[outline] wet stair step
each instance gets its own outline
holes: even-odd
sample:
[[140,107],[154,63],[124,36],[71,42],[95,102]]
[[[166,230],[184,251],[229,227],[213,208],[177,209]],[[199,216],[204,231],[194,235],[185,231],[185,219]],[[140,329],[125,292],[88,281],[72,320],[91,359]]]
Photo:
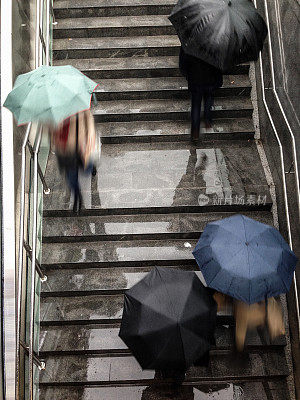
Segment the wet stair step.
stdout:
[[[203,382],[193,385],[184,385],[176,392],[172,394],[172,400],[271,400],[287,400],[288,387],[285,379],[276,378],[276,380],[267,381],[267,377],[262,381],[253,381],[247,382],[245,379],[240,381],[236,380],[232,383],[215,383]],[[39,400],[55,399],[64,400],[81,400],[85,399],[92,400],[159,400],[170,398],[170,391],[167,385],[159,385],[145,386],[141,385],[131,386],[113,386],[107,387],[86,387],[82,388],[74,387],[60,387],[58,388],[49,386],[41,388],[39,392]]]
[[[99,102],[92,110],[96,122],[144,121],[171,120],[188,120],[190,117],[190,100],[178,100],[169,99],[165,100],[159,99],[144,99],[143,101],[135,100],[126,100],[104,101]],[[253,107],[249,98],[245,97],[239,98],[240,97],[231,97],[216,98],[212,110],[212,114],[213,118],[227,118],[252,117]]]
[[[190,142],[190,121],[169,121],[142,121],[120,122],[104,122],[96,124],[96,130],[103,144],[139,143],[156,142],[177,142],[181,141]],[[213,122],[212,128],[207,130],[201,126],[201,137],[202,141],[219,140],[236,140],[240,139],[245,140],[254,139],[254,126],[251,118],[229,118],[227,119],[218,119]]]
[[[235,212],[262,210],[269,210],[272,203],[264,172],[261,164],[257,162],[258,153],[254,142],[246,142],[241,140],[231,142],[219,141],[217,147],[211,143],[202,143],[201,148],[195,149],[184,143],[143,143],[115,145],[107,144],[102,146],[100,160],[96,162],[98,171],[96,177],[81,175],[80,179],[84,206],[83,215],[118,214],[140,214],[186,212],[230,211]],[[44,216],[71,216],[72,200],[63,178],[60,174],[57,165],[55,155],[50,154],[46,174],[46,179],[51,189],[51,193],[44,197]]]
[[55,17],[60,18],[72,18],[108,16],[117,16],[124,15],[126,16],[159,14],[168,15],[176,3],[174,0],[102,0],[56,0],[54,4]]
[[[67,385],[82,386],[86,385],[91,386],[95,385],[102,386],[112,384],[120,385],[133,384],[146,384],[155,383],[154,379],[155,375],[154,371],[143,371],[133,357],[110,357],[68,356],[60,357],[58,364],[56,356],[50,357],[46,358],[47,371],[41,372],[40,377],[40,386],[52,386]],[[224,355],[212,355],[209,368],[201,367],[191,367],[187,373],[186,381],[191,383],[214,382],[222,382],[227,383],[236,381],[250,380],[254,381],[268,379],[278,379],[288,375],[289,371],[285,360],[284,353],[279,352],[275,353],[256,353],[244,354],[240,357]]]
[[146,56],[154,56],[159,55],[170,56],[178,55],[180,44],[178,37],[174,35],[159,35],[155,36],[143,36],[121,37],[78,38],[56,39],[53,44],[53,54],[55,59],[74,58],[123,57],[129,57],[141,55]]
[[162,35],[173,34],[174,36],[175,30],[166,15],[140,15],[128,17],[129,16],[102,17],[76,18],[62,19],[56,20],[57,23],[54,28],[54,38],[64,38],[103,37],[142,36]]
[[[80,59],[70,59],[54,60],[54,65],[58,66],[65,65],[71,65],[80,70],[93,79],[119,79],[139,77],[168,77],[181,76],[178,66],[178,56],[162,56],[150,57],[146,56],[128,57],[123,58],[119,56],[115,58],[102,58]],[[249,68],[249,64],[242,64],[231,68],[228,72],[230,74],[248,74]]]
[[[146,274],[152,270],[153,266],[145,266],[147,267],[107,268],[96,268],[74,269],[60,268],[47,270],[47,284],[42,286],[41,297],[48,297],[87,296],[101,294],[123,294],[125,290],[129,288],[143,278]],[[169,268],[176,268],[190,271],[197,267],[194,265],[186,265],[182,264],[177,266],[169,266]]]
[[[130,351],[118,335],[120,326],[118,323],[114,325],[105,325],[82,327],[84,326],[43,327],[40,336],[40,357],[43,358],[48,356],[83,355],[108,355],[123,354],[130,355]],[[253,351],[260,352],[264,352],[267,345],[270,350],[275,351],[282,349],[287,344],[284,336],[277,338],[272,344],[266,332],[262,331],[252,331],[247,334],[245,345],[245,350],[249,352]],[[221,353],[234,349],[234,341],[235,329],[233,325],[218,325],[215,332],[216,346],[212,347],[211,353]]]
[[69,243],[45,243],[43,247],[43,266],[45,269],[58,266],[75,268],[78,267],[86,268],[90,267],[127,266],[138,266],[158,264],[175,265],[171,263],[174,262],[176,266],[179,263],[195,264],[191,249],[195,247],[197,240],[189,240],[191,247],[186,247],[186,240],[169,240],[151,240],[123,241],[119,242],[115,241],[109,242],[109,241]]
[[[54,242],[90,241],[109,240],[116,240],[120,241],[132,239],[150,239],[173,238],[189,239],[187,238],[197,239],[202,232],[206,224],[213,221],[231,216],[234,213],[210,213],[178,214],[133,215],[116,216],[112,215],[108,216],[79,216],[78,218],[60,217],[45,217],[43,223],[43,243]],[[264,223],[272,225],[273,221],[271,212],[264,211],[254,212],[249,211],[243,214]]]
[[[147,78],[109,79],[104,79],[99,81],[99,86],[94,90],[99,101],[116,100],[133,100],[156,99],[172,99],[189,98],[188,87],[186,79],[182,77],[167,77],[163,79],[159,78]],[[251,87],[248,76],[244,75],[225,75],[223,86],[216,91],[215,97],[238,96],[242,102],[246,96],[249,96]]]
[[[45,329],[49,327],[76,326],[86,326],[120,324],[123,311],[124,294],[112,294],[108,295],[102,294],[90,294],[86,289],[86,295],[82,296],[51,296],[43,297],[40,306],[40,323]],[[228,311],[227,313],[221,312],[217,314],[217,325],[234,325],[234,321],[232,311]]]

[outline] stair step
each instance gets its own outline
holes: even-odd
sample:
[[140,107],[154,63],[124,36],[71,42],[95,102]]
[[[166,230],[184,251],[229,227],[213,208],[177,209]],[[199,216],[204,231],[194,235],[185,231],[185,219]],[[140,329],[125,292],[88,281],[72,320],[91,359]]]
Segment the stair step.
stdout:
[[168,15],[177,2],[173,0],[110,0],[78,0],[74,1],[66,0],[56,0],[54,3],[54,10],[56,18],[71,18],[111,16],[118,16],[123,15],[128,16],[161,14]]
[[[93,109],[93,114],[96,122],[118,122],[122,121],[127,122],[132,121],[183,120],[188,120],[190,117],[190,100],[173,100],[169,99],[165,100],[156,100],[146,99],[142,101],[134,100],[101,101]],[[251,117],[253,111],[253,107],[249,98],[225,97],[227,98],[216,98],[212,111],[213,118],[226,118]]]
[[[81,326],[47,327],[42,328],[40,336],[40,349],[39,356],[42,358],[55,355],[59,356],[72,355],[101,355],[130,354],[129,350],[123,341],[118,337],[120,325],[109,325],[85,327]],[[245,345],[245,351],[266,351],[266,345],[270,351],[279,350],[287,344],[284,336],[278,337],[272,344],[265,331],[252,331],[247,334]],[[216,346],[213,346],[211,353],[215,352],[229,351],[234,348],[234,342],[235,328],[231,325],[221,325],[216,328],[215,336],[216,340]]]
[[[190,121],[169,121],[142,121],[120,122],[104,122],[96,124],[96,130],[103,144],[143,143],[154,142],[179,142],[181,141],[190,142]],[[211,129],[206,129],[201,125],[201,141],[222,140],[250,140],[254,139],[254,126],[251,118],[230,118],[226,119],[218,119],[214,121]]]
[[[99,85],[96,89],[95,92],[99,101],[122,100],[166,99],[174,99],[189,98],[188,87],[186,79],[182,77],[167,77],[163,79],[159,78],[142,78],[112,79],[106,79],[100,80]],[[249,96],[251,88],[248,76],[244,75],[226,75],[224,78],[224,83],[222,87],[216,90],[215,96],[217,97],[234,96],[239,97],[242,102],[245,96]]]
[[[41,326],[48,329],[48,327],[79,326],[111,325],[120,324],[123,312],[124,294],[112,294],[108,295],[102,294],[90,294],[87,292],[85,296],[49,296],[42,298],[40,306],[40,322]],[[234,325],[234,320],[231,312],[226,313],[221,312],[217,316],[217,325]]]
[[175,31],[170,21],[168,20],[167,15],[140,15],[128,17],[129,16],[101,17],[77,18],[62,19],[57,20],[57,24],[54,29],[54,38],[79,38],[102,37],[143,36],[166,35],[170,34],[174,35]]
[[69,264],[73,266],[80,265],[84,265],[84,267],[93,266],[128,265],[135,266],[136,264],[142,265],[148,262],[155,263],[155,261],[170,262],[174,260],[178,262],[182,260],[183,264],[189,260],[193,260],[192,251],[196,244],[197,240],[189,240],[191,248],[185,246],[185,240],[166,240],[130,241],[115,242],[117,241],[66,243],[45,243],[43,247],[43,266],[45,267],[53,265],[68,266]]
[[[141,56],[140,57],[110,58],[73,59],[54,60],[54,65],[58,66],[65,65],[71,65],[80,70],[88,76],[94,79],[120,79],[142,77],[168,77],[181,76],[178,66],[178,56],[159,56],[155,57]],[[248,74],[249,70],[249,64],[243,64],[233,67],[227,72],[230,74]]]
[[[147,370],[143,371],[135,359],[130,356],[124,357],[78,356],[68,356],[60,357],[58,364],[57,357],[46,357],[47,370],[40,372],[40,386],[65,386],[69,385],[80,386],[102,386],[124,384],[122,385],[131,384],[135,385],[139,383],[140,385],[154,383],[155,371]],[[233,355],[229,356],[228,354],[211,356],[210,367],[191,367],[188,371],[186,377],[186,382],[194,383],[206,381],[219,383],[221,382],[226,383],[244,379],[249,380],[272,379],[281,378],[288,375],[289,372],[283,352],[276,353],[266,353],[258,354],[256,353],[244,354],[239,357]]]
[[[93,215],[108,214],[140,214],[186,212],[201,213],[215,210],[220,211],[243,212],[261,210],[269,210],[272,204],[263,168],[257,161],[258,155],[257,149],[254,143],[239,141],[226,142],[220,141],[217,147],[213,148],[211,143],[203,143],[200,149],[192,148],[188,144],[180,143],[143,143],[115,145],[109,144],[102,146],[100,160],[96,162],[97,166],[97,175],[94,179],[90,176],[81,175],[80,180],[84,205],[88,214],[93,209],[98,211]],[[45,216],[63,216],[58,211],[72,209],[72,200],[63,178],[59,173],[56,161],[55,155],[50,154],[46,173],[46,179],[51,189],[51,193],[44,196],[44,210],[56,210],[51,214],[45,212]]]
[[[42,285],[41,297],[70,297],[95,295],[106,294],[123,294],[125,290],[132,286],[140,280],[150,271],[154,268],[154,266],[118,268],[88,268],[82,269],[70,268],[55,268],[47,270],[47,285]],[[172,268],[186,270],[190,271],[197,267],[194,265],[179,265],[171,266],[167,268]]]
[[180,43],[178,37],[174,35],[166,35],[158,36],[143,36],[121,37],[80,38],[56,39],[53,44],[54,59],[75,58],[83,58],[116,57],[149,56],[173,56],[179,54]]
[[[271,400],[289,400],[288,389],[287,384],[285,379],[277,379],[271,382],[266,379],[262,382],[256,382],[252,380],[246,383],[244,379],[234,380],[234,383],[216,383],[204,382],[200,384],[188,385],[184,385],[171,395],[172,400]],[[117,386],[115,385],[107,387],[86,387],[82,388],[74,387],[44,387],[39,390],[39,400],[55,399],[64,400],[82,400],[84,399],[93,400],[160,400],[170,398],[170,389],[168,385],[160,386],[155,385],[149,386]]]
[[[86,296],[51,296],[43,297],[40,306],[40,323],[42,327],[56,327],[80,325],[82,326],[119,324],[121,321],[123,310],[124,294],[91,294],[87,291]],[[234,323],[232,312],[220,312],[217,316],[217,325],[233,325]]]
[[[231,216],[233,213],[216,213],[202,214],[198,213],[190,214],[168,214],[164,215],[156,214],[152,215],[96,216],[80,216],[77,218],[49,217],[45,217],[43,221],[43,243],[56,242],[98,241],[103,240],[116,240],[121,241],[125,240],[150,239],[174,238],[181,239],[187,238],[197,239],[207,223],[213,221]],[[272,225],[273,221],[272,214],[266,211],[254,212],[245,212],[245,215],[264,223]]]

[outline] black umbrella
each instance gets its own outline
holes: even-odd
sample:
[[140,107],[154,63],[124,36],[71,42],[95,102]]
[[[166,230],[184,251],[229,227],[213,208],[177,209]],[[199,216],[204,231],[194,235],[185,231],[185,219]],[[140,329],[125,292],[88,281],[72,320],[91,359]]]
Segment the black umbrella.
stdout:
[[195,273],[164,268],[155,268],[139,282],[126,292],[125,296],[123,316],[119,335],[131,350],[143,369],[178,370],[184,370],[208,352],[210,345],[214,343],[214,332],[216,320],[216,312],[217,306],[208,289],[204,287]]
[[266,25],[263,19],[258,13],[253,4],[250,0],[179,0],[169,17],[176,30],[184,50],[188,54],[195,56],[216,67],[222,70],[226,70],[233,65],[248,61],[257,60],[267,33]]

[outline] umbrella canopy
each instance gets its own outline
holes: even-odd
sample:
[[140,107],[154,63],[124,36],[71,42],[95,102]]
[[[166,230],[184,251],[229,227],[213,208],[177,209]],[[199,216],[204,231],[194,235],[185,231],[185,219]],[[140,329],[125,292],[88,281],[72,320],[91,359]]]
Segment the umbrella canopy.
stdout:
[[57,125],[66,118],[76,113],[84,110],[90,108],[91,95],[97,84],[72,66],[42,66],[26,74],[19,75],[16,80],[13,89],[9,94],[4,102],[4,106],[14,113],[18,125],[24,124],[30,122],[37,122]]
[[248,0],[179,0],[169,17],[177,32],[183,48],[186,53],[199,58],[208,63],[222,70],[226,70],[233,65],[257,59],[267,33],[266,24],[255,8],[252,2]]
[[131,350],[143,369],[179,370],[186,369],[208,351],[214,340],[214,332],[216,320],[216,304],[208,290],[203,285],[195,273],[162,268],[155,268],[144,278],[125,293],[123,316],[119,335]]
[[202,272],[208,286],[226,294],[250,304],[263,300],[267,297],[272,297],[289,291],[297,261],[297,258],[279,232],[274,228],[242,215],[234,215],[234,216],[207,224],[193,252],[195,258]]

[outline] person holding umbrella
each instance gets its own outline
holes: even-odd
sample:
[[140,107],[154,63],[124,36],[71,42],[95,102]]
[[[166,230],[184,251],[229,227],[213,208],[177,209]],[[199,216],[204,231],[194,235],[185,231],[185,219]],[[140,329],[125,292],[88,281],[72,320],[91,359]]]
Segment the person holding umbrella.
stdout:
[[88,161],[95,144],[95,131],[93,119],[90,112],[91,102],[91,96],[98,85],[71,65],[61,66],[47,66],[43,65],[32,71],[19,75],[15,81],[13,89],[8,95],[3,105],[12,112],[18,125],[34,122],[43,125],[48,126],[53,133],[60,168],[66,171],[67,179],[75,197],[74,210],[79,211],[81,204],[81,198],[78,183],[78,168],[82,167],[85,171],[92,169],[95,174],[95,170]]
[[[209,113],[212,103],[212,89],[220,84],[220,71],[226,71],[233,66],[244,62],[257,60],[267,33],[267,28],[263,19],[259,14],[251,1],[247,0],[179,0],[168,18],[173,25],[181,42],[181,69],[184,75],[188,76],[189,88],[192,94],[192,140],[198,139],[197,130],[199,122],[200,98],[205,97],[207,126],[210,127],[210,117]],[[217,69],[212,69],[212,65]]]
[[[274,298],[289,291],[298,259],[277,229],[244,216],[237,214],[231,217],[216,221],[207,224],[193,252],[194,256],[206,282],[207,286],[233,298],[236,318],[236,341],[238,349],[242,349],[246,333],[247,327],[264,325],[266,318],[268,321],[270,336],[276,336],[284,332],[281,311]],[[267,304],[267,317],[265,313],[265,304]]]
[[208,360],[208,353],[211,347],[215,343],[214,334],[216,323],[216,315],[217,305],[208,289],[203,285],[195,272],[175,270],[168,268],[156,267],[133,287],[126,291],[124,301],[124,308],[119,335],[124,342],[129,348],[143,369],[156,369],[158,378],[173,381],[176,387],[181,384],[185,378],[185,372],[192,364],[201,365],[206,365]]
[[95,127],[93,117],[89,109],[82,112],[78,113],[62,122],[57,129],[51,130],[51,138],[55,148],[55,152],[57,159],[60,171],[65,172],[67,181],[71,191],[74,196],[73,212],[79,213],[82,203],[82,198],[79,185],[79,178],[78,180],[79,171],[82,171],[87,174],[91,172],[94,177],[96,174],[96,168],[91,160],[91,155],[95,148]]
[[179,58],[179,67],[181,72],[186,78],[188,82],[188,88],[191,95],[191,140],[196,143],[199,138],[200,124],[200,117],[202,98],[204,102],[204,120],[206,129],[211,128],[212,121],[211,110],[214,98],[214,90],[223,85],[223,78],[221,70],[207,63],[199,58],[195,57],[184,52],[183,48],[181,46]]

